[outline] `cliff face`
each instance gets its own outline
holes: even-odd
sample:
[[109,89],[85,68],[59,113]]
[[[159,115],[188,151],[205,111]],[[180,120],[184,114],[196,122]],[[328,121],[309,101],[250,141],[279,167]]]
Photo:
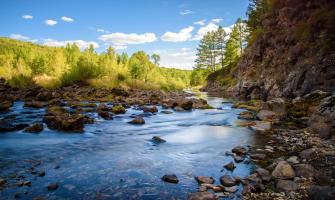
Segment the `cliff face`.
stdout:
[[224,85],[217,81],[219,76],[225,76],[221,73],[217,73],[209,77],[207,89],[216,89],[220,87],[226,91],[238,96],[249,99],[270,99],[276,97],[295,98],[293,97],[302,96],[315,90],[320,90],[330,92],[335,91],[335,0],[272,0],[271,7],[267,13],[263,15],[261,20],[262,24],[261,29],[253,33],[253,40],[245,50],[237,66],[236,70],[230,73],[236,84],[232,85]]

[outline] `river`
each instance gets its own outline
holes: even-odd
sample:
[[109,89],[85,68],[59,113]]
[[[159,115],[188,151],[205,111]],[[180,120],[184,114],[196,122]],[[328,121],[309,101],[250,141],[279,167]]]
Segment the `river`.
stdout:
[[[14,195],[18,194],[21,199],[31,199],[35,197],[43,197],[47,199],[170,199],[175,198],[186,199],[188,193],[197,191],[198,185],[194,178],[196,176],[212,176],[218,185],[220,176],[231,173],[233,176],[246,177],[251,171],[254,165],[245,163],[239,163],[233,173],[224,169],[223,165],[234,160],[231,156],[226,155],[226,151],[230,151],[234,146],[254,144],[256,140],[254,132],[247,128],[237,127],[238,113],[244,110],[231,108],[232,104],[222,98],[210,96],[205,93],[194,93],[208,101],[208,103],[217,109],[195,110],[187,112],[176,112],[169,114],[160,113],[161,106],[157,114],[145,116],[145,125],[133,125],[127,123],[133,114],[139,114],[143,112],[130,107],[125,114],[116,116],[113,120],[104,120],[98,117],[96,113],[89,114],[96,119],[95,124],[86,124],[84,133],[64,133],[44,128],[43,132],[36,134],[19,131],[7,133],[0,133],[0,178],[7,179],[7,187],[0,191],[0,199],[14,199]],[[27,123],[40,122],[44,113],[44,109],[23,108],[23,102],[16,101],[10,113],[1,113],[0,118],[10,118],[14,121]],[[178,185],[161,181],[163,174],[177,174],[179,181]],[[31,181],[31,186],[15,187],[15,183],[21,179]],[[151,140],[152,136],[159,136],[168,142],[155,145]],[[48,191],[45,186],[58,181],[59,189],[52,191]],[[45,171],[45,177],[38,177],[35,172]],[[242,187],[240,185],[237,194],[241,192]]]

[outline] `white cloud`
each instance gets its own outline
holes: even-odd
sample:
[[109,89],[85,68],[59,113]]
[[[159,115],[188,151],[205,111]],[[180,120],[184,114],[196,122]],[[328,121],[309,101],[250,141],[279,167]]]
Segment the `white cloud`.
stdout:
[[194,28],[193,26],[189,26],[189,27],[181,29],[178,33],[172,32],[168,32],[164,33],[161,37],[161,40],[169,42],[182,42],[187,40],[191,38],[192,36],[192,32]]
[[56,47],[66,46],[68,43],[71,44],[76,43],[77,45],[80,49],[84,49],[88,47],[92,44],[94,48],[99,48],[99,44],[93,41],[76,40],[72,40],[60,41],[52,39],[45,39],[43,43],[43,45],[51,46]]
[[28,40],[29,38],[29,37],[19,34],[11,34],[9,37],[13,39],[20,40]]
[[217,30],[219,26],[216,24],[211,22],[205,26],[201,27],[197,32],[197,34],[191,39],[194,40],[201,40],[205,34],[206,35],[208,32],[212,31]]
[[220,18],[215,18],[217,19],[212,19],[211,22],[215,23],[219,23],[224,19]]
[[95,31],[100,32],[105,32],[105,30],[103,29],[98,29]]
[[182,15],[187,15],[195,13],[194,12],[190,10],[183,10],[182,12],[181,10],[179,14]]
[[196,25],[201,25],[201,26],[205,25],[205,21],[207,20],[204,19],[202,20],[200,20],[196,22],[193,23]]
[[61,19],[66,22],[73,22],[74,20],[74,19],[69,17],[63,16],[62,15]]
[[123,33],[112,33],[110,34],[105,34],[100,36],[99,39],[105,42],[109,42],[113,44],[114,45],[118,45],[118,46],[122,45],[123,46],[129,44],[140,44],[153,42],[157,40],[157,39],[154,33],[149,33],[139,34],[133,33],[129,34]]
[[33,16],[29,15],[23,15],[22,18],[25,19],[29,20],[33,19]]
[[52,20],[48,19],[50,20],[45,20],[45,24],[47,24],[49,26],[53,26],[57,24],[57,21],[53,20]]
[[195,52],[194,51],[190,51],[190,49],[186,48],[182,48],[180,49],[168,52],[162,52],[160,53],[161,59],[161,66],[168,67],[170,67],[182,69],[192,69],[195,65],[194,61],[196,58]]

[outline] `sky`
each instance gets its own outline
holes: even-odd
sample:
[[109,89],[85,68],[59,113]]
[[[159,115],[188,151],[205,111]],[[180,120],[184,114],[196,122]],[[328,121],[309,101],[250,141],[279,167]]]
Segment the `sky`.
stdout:
[[161,58],[160,66],[172,67],[184,69],[193,69],[196,49],[203,35],[209,31],[214,30],[221,26],[228,32],[238,17],[246,18],[245,14],[249,0],[94,0],[0,0],[0,36],[52,46],[62,46],[75,41],[82,50],[92,43],[97,52],[103,52],[110,46],[114,47],[118,53],[126,52],[130,55],[134,52],[142,50],[149,54],[158,53]]

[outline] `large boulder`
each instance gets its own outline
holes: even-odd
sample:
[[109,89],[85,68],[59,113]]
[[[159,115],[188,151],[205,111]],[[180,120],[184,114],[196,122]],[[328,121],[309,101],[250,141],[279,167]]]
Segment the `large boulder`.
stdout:
[[335,122],[335,95],[326,98],[322,100],[316,110],[311,116],[308,122],[309,128],[313,133],[317,134],[321,137],[326,139],[331,137],[331,133],[334,132]]
[[286,110],[285,101],[283,98],[276,98],[272,99],[268,101],[263,104],[263,109],[265,110],[269,110],[279,114],[285,114]]
[[295,177],[295,172],[292,167],[288,162],[284,161],[280,161],[277,165],[272,173],[272,176],[277,179],[290,179]]
[[316,177],[317,173],[318,173],[317,171],[312,165],[308,164],[298,164],[294,166],[295,171],[296,175],[296,176],[301,177],[309,178],[312,177]]
[[47,109],[47,113],[45,115],[43,119],[43,121],[47,124],[48,128],[63,131],[67,131],[82,132],[84,128],[85,119],[85,115],[74,113],[76,114],[71,114],[65,109],[61,107],[52,107]]

